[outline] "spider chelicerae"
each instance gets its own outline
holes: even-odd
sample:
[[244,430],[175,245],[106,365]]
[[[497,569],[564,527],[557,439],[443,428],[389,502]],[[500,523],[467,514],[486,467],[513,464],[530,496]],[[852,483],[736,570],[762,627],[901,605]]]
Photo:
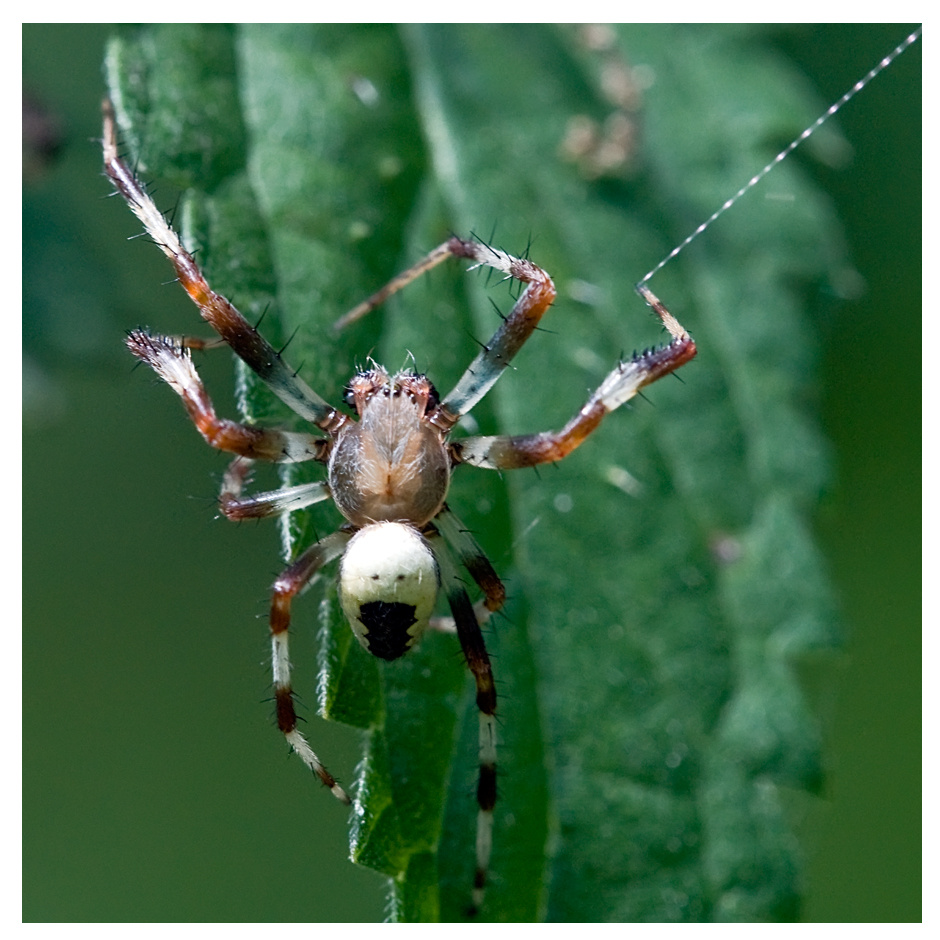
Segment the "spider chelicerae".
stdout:
[[[237,455],[222,479],[220,511],[230,520],[270,518],[332,498],[345,521],[337,530],[304,550],[274,582],[269,620],[277,724],[292,749],[342,803],[352,800],[322,763],[299,729],[292,694],[288,641],[292,601],[325,565],[339,557],[338,587],[342,609],[362,647],[383,660],[396,660],[414,646],[431,622],[439,591],[445,593],[462,650],[475,682],[479,721],[479,761],[476,854],[471,913],[482,904],[491,852],[496,785],[496,691],[481,625],[505,603],[505,588],[483,551],[446,502],[451,474],[461,463],[500,471],[558,461],[577,448],[605,417],[648,385],[691,360],[697,351],[690,335],[643,283],[637,288],[671,335],[671,342],[618,363],[575,416],[561,430],[517,436],[476,436],[448,439],[456,424],[484,397],[537,326],[557,294],[550,276],[535,264],[477,241],[452,237],[338,321],[340,327],[364,315],[425,272],[451,257],[494,269],[525,285],[508,315],[447,396],[441,397],[427,377],[407,370],[391,375],[378,364],[353,376],[343,398],[356,417],[337,410],[304,383],[275,350],[225,297],[217,294],[118,151],[114,109],[107,99],[103,105],[103,151],[105,172],[175,268],[178,280],[218,335],[281,400],[316,429],[315,434],[251,426],[218,417],[193,364],[190,349],[205,343],[133,330],[126,339],[130,351],[166,381],[181,398],[199,432],[211,446]],[[255,460],[285,463],[314,460],[327,466],[327,479],[248,496],[243,491]],[[458,562],[480,589],[483,599],[474,605],[458,572]]]

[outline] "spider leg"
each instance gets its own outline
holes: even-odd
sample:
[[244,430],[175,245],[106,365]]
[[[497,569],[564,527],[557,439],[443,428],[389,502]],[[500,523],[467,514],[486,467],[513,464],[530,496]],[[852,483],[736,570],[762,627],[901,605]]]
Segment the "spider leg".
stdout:
[[443,586],[452,612],[457,633],[468,665],[476,683],[476,702],[479,713],[479,772],[477,790],[478,814],[475,853],[476,857],[471,907],[469,913],[473,916],[478,912],[483,902],[491,854],[495,804],[497,796],[496,781],[496,693],[492,669],[481,630],[470,599],[450,557],[449,549],[433,538],[430,543],[440,566]]
[[224,476],[220,497],[220,507],[223,514],[231,521],[265,518],[298,510],[330,498],[329,485],[322,481],[310,482],[243,497],[242,492],[250,477],[253,460],[238,457],[229,466]]
[[556,296],[554,284],[547,273],[529,260],[518,258],[481,242],[452,237],[339,320],[334,327],[342,328],[370,311],[417,278],[448,258],[462,258],[490,267],[524,283],[526,287],[490,341],[476,357],[452,391],[442,399],[442,420],[452,426],[460,416],[470,411],[487,393],[534,330]]
[[350,798],[320,761],[301,732],[297,728],[297,719],[291,686],[288,641],[291,602],[296,595],[306,588],[320,569],[343,551],[351,536],[348,532],[340,530],[322,539],[306,550],[278,577],[273,586],[270,622],[273,682],[278,726],[291,748],[331,792],[342,802],[351,804]]
[[449,446],[454,461],[492,469],[512,469],[561,460],[576,448],[596,429],[604,417],[635,396],[640,389],[677,369],[692,359],[696,353],[695,341],[644,284],[637,289],[650,306],[654,309],[673,338],[668,345],[649,350],[617,365],[605,379],[577,414],[559,431],[516,436],[471,437],[451,442]]
[[395,277],[387,284],[336,321],[333,326],[335,330],[341,330],[378,307],[394,294],[445,260],[454,256],[450,240],[437,247],[414,265]]
[[457,516],[445,505],[434,519],[434,524],[458,558],[461,564],[466,568],[485,595],[483,604],[487,614],[501,609],[506,598],[505,588],[483,550]]
[[[457,632],[456,622],[452,616],[434,616],[429,619],[428,624],[428,628],[439,632],[456,636]],[[473,603],[473,611],[478,623],[481,627],[485,626],[489,619],[491,612],[485,607],[485,601],[481,600]]]
[[554,283],[545,271],[527,259],[521,259],[477,241],[452,238],[448,244],[453,254],[493,268],[525,284],[525,288],[493,336],[471,363],[452,391],[442,398],[441,409],[457,418],[469,412],[489,391],[513,358],[535,329],[544,314],[554,301],[556,294]]
[[279,462],[298,462],[308,460],[325,460],[332,441],[303,433],[253,427],[217,417],[214,407],[194,366],[189,350],[180,347],[175,340],[136,330],[128,333],[127,344],[133,354],[152,368],[181,398],[192,420],[208,444],[220,450],[232,452],[244,457]]
[[176,345],[191,351],[206,351],[221,348],[231,349],[222,337],[201,337],[190,335],[175,335],[167,338],[173,341]]
[[133,172],[119,155],[114,109],[109,99],[103,101],[103,146],[104,168],[106,173],[155,242],[173,263],[179,281],[199,308],[201,315],[244,362],[294,411],[324,431],[333,431],[350,420],[331,406],[311,389],[284,363],[279,354],[226,298],[212,290],[192,255],[184,248],[177,234],[166,220]]

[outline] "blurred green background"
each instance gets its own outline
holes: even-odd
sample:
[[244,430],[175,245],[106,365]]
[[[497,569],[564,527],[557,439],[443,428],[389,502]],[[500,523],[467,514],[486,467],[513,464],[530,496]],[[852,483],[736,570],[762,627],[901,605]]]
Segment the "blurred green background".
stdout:
[[[122,240],[138,230],[129,213],[108,211],[97,143],[105,26],[24,27],[24,88],[46,115],[32,138],[59,137],[62,145],[51,162],[24,155],[24,905],[24,920],[294,920],[349,921],[382,919],[382,880],[346,862],[346,814],[296,770],[268,722],[266,596],[280,557],[275,526],[229,526],[215,519],[216,478],[225,464],[194,435],[176,400],[132,368],[121,342],[122,330],[146,322],[168,332],[193,329],[192,307],[171,284],[163,256],[128,251]],[[800,827],[810,859],[806,920],[920,920],[920,342],[920,241],[921,51],[918,43],[838,115],[855,157],[841,170],[814,169],[836,204],[868,291],[818,328],[825,347],[821,418],[837,450],[838,482],[819,514],[817,530],[839,589],[850,634],[844,657],[811,680],[828,730],[830,771],[823,797],[811,803]],[[805,68],[824,100],[834,100],[904,36],[904,27],[878,25],[781,29],[777,45]],[[309,717],[311,736],[341,779],[351,779],[358,752],[356,733]],[[314,705],[314,631],[299,630],[294,651],[306,704]],[[203,370],[223,413],[232,367],[222,357],[207,357]]]

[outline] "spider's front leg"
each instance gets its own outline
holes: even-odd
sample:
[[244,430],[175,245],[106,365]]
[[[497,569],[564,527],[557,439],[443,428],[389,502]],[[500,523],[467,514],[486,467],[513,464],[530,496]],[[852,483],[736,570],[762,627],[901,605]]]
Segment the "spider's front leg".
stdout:
[[[212,290],[195,259],[184,247],[178,235],[160,212],[142,184],[118,152],[116,121],[114,108],[110,100],[106,99],[102,103],[103,125],[102,145],[105,172],[154,241],[173,263],[179,282],[199,309],[200,314],[232,349],[288,407],[323,431],[334,432],[349,420],[313,391],[285,364],[280,355],[245,318],[228,299]],[[189,337],[175,344],[179,347],[204,348],[213,343]]]
[[676,370],[695,357],[696,347],[690,335],[645,284],[639,284],[636,289],[657,314],[672,337],[672,341],[664,346],[646,351],[618,364],[608,375],[577,414],[559,431],[516,436],[471,437],[451,442],[450,448],[454,461],[492,469],[513,469],[561,460],[579,446],[597,427],[603,418],[635,396],[643,387]]
[[527,259],[516,257],[481,242],[452,238],[448,244],[454,256],[468,259],[502,272],[509,278],[515,279],[525,284],[525,288],[493,336],[469,366],[452,391],[442,399],[441,409],[457,418],[466,414],[486,395],[535,329],[542,317],[552,304],[556,296],[555,286],[547,272]]
[[527,259],[513,256],[492,246],[473,239],[462,239],[455,236],[439,246],[406,271],[399,275],[365,301],[336,322],[335,328],[340,329],[368,313],[404,287],[448,258],[460,258],[476,262],[470,267],[487,266],[525,284],[525,288],[494,335],[473,361],[452,391],[443,398],[436,422],[448,430],[486,395],[532,333],[556,297],[555,285],[547,272]]

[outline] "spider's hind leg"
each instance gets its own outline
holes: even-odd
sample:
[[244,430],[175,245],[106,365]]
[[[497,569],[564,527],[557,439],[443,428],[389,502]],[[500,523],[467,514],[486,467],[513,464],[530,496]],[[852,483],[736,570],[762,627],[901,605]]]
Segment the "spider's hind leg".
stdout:
[[[476,703],[479,714],[479,770],[477,788],[478,807],[474,874],[471,904],[468,913],[474,917],[483,903],[492,849],[495,804],[497,796],[496,779],[497,756],[496,751],[496,692],[491,664],[475,609],[451,559],[449,549],[434,538],[431,543],[441,570],[442,582],[453,616],[455,628],[467,663],[476,684]],[[500,595],[497,603],[495,587],[492,595],[487,591],[486,614],[502,605],[504,593],[501,583],[496,579]],[[478,546],[479,557],[492,570]],[[455,518],[451,517],[454,526],[461,527]],[[476,580],[478,575],[467,565]],[[446,522],[441,530],[452,527]],[[458,546],[462,562],[464,553]],[[436,526],[441,520],[440,516],[435,519]]]
[[288,642],[291,603],[294,597],[307,587],[320,569],[343,551],[350,537],[348,532],[339,530],[317,542],[301,554],[275,581],[270,612],[270,627],[272,646],[272,670],[277,723],[291,748],[320,780],[342,802],[350,805],[350,798],[320,761],[297,726],[298,720],[293,699]]
[[506,596],[505,588],[485,553],[459,518],[445,504],[434,520],[434,525],[440,532],[461,563],[471,575],[484,594],[483,606],[486,611],[486,619],[490,613],[500,610],[505,602]]

